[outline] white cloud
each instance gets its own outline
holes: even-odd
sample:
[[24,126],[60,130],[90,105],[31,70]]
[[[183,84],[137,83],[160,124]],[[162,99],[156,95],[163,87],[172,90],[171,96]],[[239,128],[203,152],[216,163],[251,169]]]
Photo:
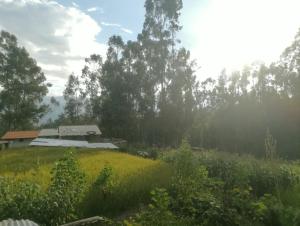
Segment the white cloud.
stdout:
[[192,50],[192,55],[198,60],[198,64],[203,68],[200,71],[201,76],[214,76],[218,75],[222,68],[225,67],[232,70],[241,68],[245,64],[249,64],[256,60],[262,60],[268,63],[278,60],[280,55],[287,46],[290,45],[300,25],[300,13],[299,15],[300,4],[300,0],[210,0],[207,5],[199,6],[197,10],[187,11],[183,15],[182,21],[184,26],[182,33],[185,41]]
[[99,10],[99,8],[97,7],[90,7],[92,8],[88,8],[87,11],[90,12],[94,12]]
[[88,15],[76,8],[72,7],[65,7],[53,1],[45,0],[0,0],[0,27],[16,35],[21,45],[24,45],[34,59],[35,58],[45,73],[48,79],[53,83],[52,94],[61,95],[67,76],[72,72],[79,73],[84,65],[84,58],[93,53],[105,54],[106,45],[97,42],[96,37],[101,31],[101,27]]
[[119,24],[115,23],[101,22],[101,25],[111,27],[123,27]]
[[133,31],[122,26],[121,24],[115,23],[101,22],[101,25],[108,27],[116,27],[120,29],[122,31],[128,34],[133,34]]
[[133,34],[133,31],[129,29],[123,28],[121,28],[122,31],[129,34]]
[[72,1],[72,5],[77,8],[79,8],[79,5],[77,3],[73,2]]

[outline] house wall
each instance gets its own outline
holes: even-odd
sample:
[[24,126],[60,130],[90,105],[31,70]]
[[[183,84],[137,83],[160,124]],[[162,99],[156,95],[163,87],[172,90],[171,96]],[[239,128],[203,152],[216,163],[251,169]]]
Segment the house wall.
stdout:
[[25,147],[29,146],[30,142],[34,139],[19,139],[15,140],[9,141],[9,148],[12,148]]
[[57,136],[38,136],[38,138],[52,139],[58,139],[59,138],[58,134]]
[[87,135],[89,136],[84,136],[86,137],[86,141],[88,141],[90,143],[94,143],[101,142],[102,138],[101,140],[101,135]]
[[7,149],[9,147],[9,143],[7,142],[5,142],[1,141],[0,144],[0,151],[3,150]]
[[83,141],[87,141],[86,140],[85,136],[60,136],[60,139],[69,140]]
[[100,142],[101,140],[101,139],[100,135],[88,135],[84,136],[61,136],[60,139],[71,140],[81,141],[96,142]]

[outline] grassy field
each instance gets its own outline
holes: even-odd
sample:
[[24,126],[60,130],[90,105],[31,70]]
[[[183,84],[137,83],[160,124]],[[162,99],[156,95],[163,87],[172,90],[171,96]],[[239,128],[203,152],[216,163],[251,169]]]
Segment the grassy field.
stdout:
[[113,171],[113,176],[114,184],[108,197],[104,197],[100,194],[94,194],[92,198],[87,195],[87,199],[83,203],[84,207],[82,213],[85,216],[101,215],[110,216],[117,216],[125,211],[137,208],[142,203],[146,203],[150,201],[150,191],[157,187],[165,187],[169,186],[172,171],[169,165],[163,161],[147,159],[116,151],[83,149],[57,148],[31,148],[11,149],[0,152],[0,176],[6,177],[23,181],[28,181],[40,185],[43,190],[46,190],[51,181],[51,169],[53,169],[55,162],[67,155],[69,152],[73,152],[79,164],[80,169],[85,173],[87,182],[87,188],[91,187],[104,167],[111,167]]
[[168,177],[169,171],[167,166],[164,162],[146,159],[115,151],[102,150],[80,149],[58,148],[26,148],[22,149],[11,149],[0,152],[0,176],[6,176],[24,180],[28,180],[39,184],[44,188],[46,188],[50,181],[50,172],[55,162],[71,151],[75,153],[81,168],[86,174],[89,183],[93,182],[103,167],[107,165],[111,166],[119,179],[124,180],[134,175],[140,175],[141,180],[153,172],[160,172],[160,177],[156,180],[165,180],[164,177]]
[[[8,183],[4,177],[0,189],[0,221],[2,213],[3,219],[14,216],[20,216],[35,219],[39,222],[49,223],[47,219],[65,217],[63,222],[69,222],[71,216],[77,219],[95,216],[102,216],[117,220],[131,219],[137,213],[148,213],[138,215],[137,220],[141,220],[140,216],[144,216],[144,220],[149,223],[144,225],[154,225],[172,215],[175,221],[185,222],[177,225],[280,225],[284,226],[299,225],[300,219],[300,181],[299,162],[291,162],[278,159],[256,159],[251,156],[212,151],[192,152],[188,145],[182,145],[181,149],[165,151],[160,153],[160,160],[147,159],[116,151],[57,148],[33,148],[9,150],[0,152],[0,176],[8,177]],[[60,170],[58,174],[51,175],[51,171],[58,160],[66,156],[70,156],[60,161],[56,168]],[[82,197],[74,202],[74,210],[68,201],[73,197]],[[82,170],[86,176],[83,180],[76,182],[76,178],[81,178]],[[52,207],[58,205],[64,208],[58,208],[59,212],[53,211]],[[154,191],[155,197],[151,199],[150,191]],[[34,183],[24,183],[17,180],[30,181]],[[53,178],[58,179],[59,183],[55,185]],[[78,160],[78,166],[74,160],[73,155]],[[50,207],[43,212],[45,205]],[[82,195],[77,191],[80,186]],[[34,184],[41,184],[41,189]],[[147,208],[152,199],[153,204]],[[200,222],[213,222],[208,224],[204,224]],[[71,150],[73,156],[68,155]],[[171,205],[165,205],[170,201]]]

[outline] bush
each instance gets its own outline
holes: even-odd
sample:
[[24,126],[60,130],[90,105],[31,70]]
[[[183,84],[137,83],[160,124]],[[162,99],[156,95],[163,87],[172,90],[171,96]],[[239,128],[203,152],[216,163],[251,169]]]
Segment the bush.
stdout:
[[69,155],[63,158],[56,163],[55,166],[51,172],[52,176],[50,185],[48,189],[46,198],[43,203],[45,212],[43,214],[43,222],[48,223],[52,225],[57,225],[61,224],[77,219],[77,208],[83,197],[86,187],[85,174],[80,170],[77,162],[71,152]]
[[85,214],[89,214],[96,215],[100,208],[103,208],[101,212],[105,212],[104,207],[105,209],[105,202],[111,195],[113,190],[114,184],[116,180],[113,180],[114,173],[113,168],[107,165],[100,172],[95,182],[94,182],[89,190],[86,195],[82,205],[82,209],[84,209]]
[[76,219],[77,211],[77,207],[80,202],[85,189],[85,185],[84,174],[79,169],[76,161],[71,154],[57,162],[56,166],[53,168],[52,173],[51,185],[47,191],[42,191],[38,185],[30,182],[17,181],[5,178],[0,178],[0,220],[9,218],[18,219],[30,219],[41,224],[50,225],[59,225]]
[[19,219],[23,218],[28,219],[37,219],[36,214],[40,211],[41,203],[44,197],[44,196],[39,186],[35,184],[26,182],[18,181],[11,179],[0,177],[0,221],[4,219],[12,218]]
[[[184,141],[179,150],[174,153],[166,160],[173,165],[175,174],[172,181],[173,181],[170,191],[171,198],[170,205],[172,212],[181,217],[186,218],[193,219],[193,225],[215,225],[217,226],[250,225],[262,223],[265,207],[261,202],[254,197],[251,187],[247,184],[248,180],[247,171],[242,170],[242,165],[236,161],[226,161],[226,159],[202,159],[195,158],[194,154],[187,143]],[[208,167],[209,171],[205,167],[200,163],[204,163]]]
[[243,156],[243,157],[226,153],[221,153],[209,151],[210,152],[204,152],[199,155],[199,162],[207,168],[209,177],[217,178],[222,180],[227,188],[233,188],[237,186],[245,186],[249,185],[252,189],[252,191],[255,195],[260,196],[269,193],[273,193],[280,189],[286,189],[293,186],[299,182],[299,177],[292,165],[288,165],[280,162],[257,160],[249,156]]
[[169,225],[180,226],[184,226],[193,225],[186,219],[181,219],[175,216],[169,209],[170,202],[170,198],[166,190],[164,189],[156,189],[151,192],[152,199],[151,197],[152,202],[153,203],[149,204],[148,208],[129,220],[124,222],[125,225],[130,226],[141,226],[139,225],[146,226],[164,226]]

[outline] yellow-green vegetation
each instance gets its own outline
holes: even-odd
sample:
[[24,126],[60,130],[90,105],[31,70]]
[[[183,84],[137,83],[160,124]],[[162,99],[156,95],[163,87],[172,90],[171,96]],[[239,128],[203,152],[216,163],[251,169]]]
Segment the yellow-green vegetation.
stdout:
[[35,182],[46,188],[50,182],[51,175],[50,173],[56,161],[61,158],[70,151],[74,152],[79,163],[80,167],[87,176],[88,183],[91,184],[103,168],[108,165],[112,167],[117,178],[124,182],[128,177],[137,176],[143,181],[152,176],[159,176],[158,180],[162,182],[169,177],[170,170],[166,164],[160,161],[142,158],[127,154],[115,151],[101,150],[78,149],[60,148],[46,148],[41,148],[10,149],[0,152],[0,176],[5,176],[12,177],[23,180]]
[[[284,226],[299,225],[300,219],[299,193],[300,189],[300,179],[297,168],[299,164],[280,160],[278,158],[256,159],[251,156],[241,156],[233,154],[213,151],[193,152],[185,140],[179,150],[160,153],[161,158],[165,161],[145,159],[113,151],[88,150],[76,149],[71,150],[74,154],[68,153],[70,149],[39,149],[15,150],[1,153],[1,163],[8,162],[12,165],[1,165],[2,174],[12,176],[7,178],[0,177],[0,220],[15,217],[19,217],[31,219],[42,225],[58,225],[78,219],[97,215],[107,217],[108,225],[157,225],[200,226],[220,225],[224,226],[241,225],[280,225]],[[27,182],[32,180],[43,184],[46,189],[42,189],[34,183]],[[18,163],[22,156],[26,156],[22,162]],[[13,180],[14,176],[23,180]],[[47,175],[51,175],[50,184]]]
[[[43,148],[10,149],[0,153],[0,220],[20,215],[28,217],[47,225],[54,225],[76,219],[82,217],[87,217],[96,215],[107,216],[117,216],[121,214],[125,211],[130,211],[137,208],[140,205],[147,204],[150,200],[150,191],[157,187],[169,187],[172,169],[167,163],[160,160],[156,160],[148,159],[116,151],[101,150],[59,148]],[[59,206],[59,210],[55,211],[57,206]]]

